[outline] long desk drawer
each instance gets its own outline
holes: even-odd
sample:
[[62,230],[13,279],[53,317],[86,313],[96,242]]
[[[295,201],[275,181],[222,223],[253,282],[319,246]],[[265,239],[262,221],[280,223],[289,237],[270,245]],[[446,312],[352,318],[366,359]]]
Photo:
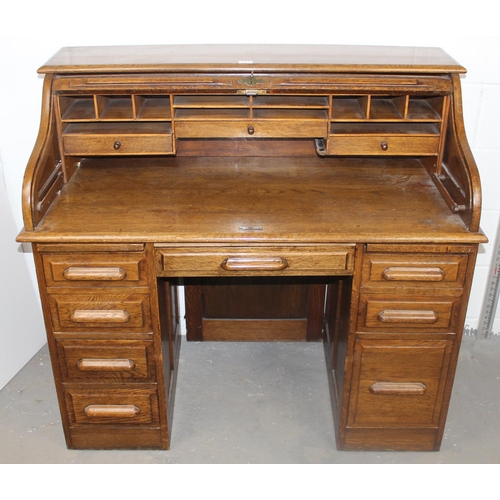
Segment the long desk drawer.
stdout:
[[352,274],[354,262],[354,245],[336,245],[332,246],[288,247],[249,247],[221,248],[201,247],[180,249],[176,248],[156,248],[156,258],[157,275],[174,277],[191,276],[288,276],[307,275],[311,276],[342,275]]

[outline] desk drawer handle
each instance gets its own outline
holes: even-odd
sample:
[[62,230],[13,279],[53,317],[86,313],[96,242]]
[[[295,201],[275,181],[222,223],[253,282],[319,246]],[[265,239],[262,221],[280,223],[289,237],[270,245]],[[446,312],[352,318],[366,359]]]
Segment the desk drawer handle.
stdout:
[[92,418],[131,418],[135,417],[140,414],[141,409],[134,405],[88,405],[84,410],[86,416]]
[[119,267],[79,267],[73,266],[66,269],[63,274],[64,278],[69,281],[102,280],[124,280],[126,277],[126,271]]
[[247,131],[249,135],[253,135],[255,131],[255,128],[252,126],[248,126]]
[[277,271],[282,270],[288,267],[288,264],[286,260],[278,257],[274,258],[257,258],[235,257],[231,257],[226,259],[221,263],[221,267],[225,270],[230,271]]
[[77,368],[82,371],[130,371],[134,370],[135,366],[135,361],[128,359],[115,358],[117,359],[104,359],[82,358],[77,363]]
[[113,145],[113,147],[115,150],[119,150],[121,146],[122,145],[120,141],[115,141]]
[[409,383],[387,382],[378,382],[370,385],[370,392],[375,395],[421,395],[425,393],[427,388],[423,383]]
[[411,267],[387,267],[382,274],[383,278],[388,281],[425,281],[436,282],[443,281],[445,277],[444,271],[440,268],[435,268],[431,267],[427,268]]
[[388,149],[388,143],[386,141],[382,141],[380,145],[382,150],[385,151],[389,150]]
[[428,310],[384,310],[379,313],[377,317],[380,322],[387,323],[398,323],[402,322],[411,323],[418,323],[433,324],[437,322],[439,318],[438,314],[434,311]]
[[109,323],[125,323],[129,321],[130,317],[129,312],[122,310],[76,310],[71,313],[71,321],[78,323],[90,323],[94,322]]

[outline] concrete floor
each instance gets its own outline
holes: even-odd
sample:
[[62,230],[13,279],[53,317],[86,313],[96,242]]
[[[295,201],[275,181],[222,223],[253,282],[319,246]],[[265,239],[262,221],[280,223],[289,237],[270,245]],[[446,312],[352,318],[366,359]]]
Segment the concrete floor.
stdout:
[[285,343],[183,343],[177,390],[171,451],[117,451],[69,450],[65,446],[47,348],[43,348],[0,393],[0,463],[9,464],[90,464],[142,463],[147,464],[224,464],[233,463],[288,464],[414,464],[459,463],[500,464],[500,337],[481,341],[466,336],[463,343],[443,444],[440,452],[341,452],[336,450],[322,344]]

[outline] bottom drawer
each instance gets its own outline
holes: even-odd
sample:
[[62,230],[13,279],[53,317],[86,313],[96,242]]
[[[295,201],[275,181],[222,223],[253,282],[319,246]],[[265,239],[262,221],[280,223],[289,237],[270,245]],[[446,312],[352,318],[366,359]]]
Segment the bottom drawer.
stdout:
[[420,426],[437,426],[441,410],[453,340],[367,340],[363,339],[356,342],[353,372],[353,379],[348,421],[348,426],[387,427]]
[[142,424],[153,425],[159,423],[159,408],[156,390],[152,389],[97,390],[83,389],[71,389],[65,391],[65,399],[70,425],[81,424]]

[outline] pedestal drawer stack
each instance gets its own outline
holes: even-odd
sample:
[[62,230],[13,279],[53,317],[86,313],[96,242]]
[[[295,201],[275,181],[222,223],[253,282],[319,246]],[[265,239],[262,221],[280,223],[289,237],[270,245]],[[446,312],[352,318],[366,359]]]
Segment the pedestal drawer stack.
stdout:
[[428,450],[439,449],[446,415],[455,365],[453,352],[458,349],[461,331],[460,318],[466,308],[461,306],[465,296],[464,284],[472,248],[442,246],[415,246],[367,245],[367,251],[363,257],[363,263],[358,314],[354,347],[352,376],[344,448],[349,449],[367,448],[367,442],[372,449],[415,449]]
[[66,436],[71,446],[79,448],[138,447],[161,447],[160,413],[165,405],[160,405],[158,389],[154,342],[150,284],[152,280],[148,269],[146,252],[142,244],[93,246],[86,253],[74,245],[38,245],[39,278],[46,318],[54,371]]

